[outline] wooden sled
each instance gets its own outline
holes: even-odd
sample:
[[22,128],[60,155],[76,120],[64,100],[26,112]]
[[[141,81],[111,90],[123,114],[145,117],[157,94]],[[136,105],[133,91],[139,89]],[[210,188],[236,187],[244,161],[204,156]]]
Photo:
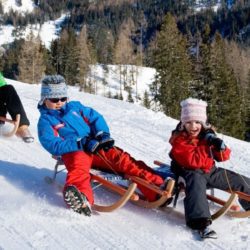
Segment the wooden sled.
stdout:
[[[238,199],[236,198],[243,199],[250,202],[250,195],[240,192],[236,191],[236,192],[225,191],[231,195],[229,197],[226,201],[216,197],[215,196],[211,194],[207,194],[207,199],[221,206],[216,212],[211,215],[212,219],[214,220],[225,214],[238,218],[243,218],[250,217],[250,211],[244,211],[234,202]],[[154,164],[161,166],[165,165],[166,166],[167,165],[163,163],[158,161],[154,161]]]
[[[108,205],[100,205],[95,203],[92,207],[95,210],[101,212],[111,212],[122,207],[129,201],[130,201],[139,206],[147,208],[156,208],[167,202],[167,200],[171,198],[175,182],[174,180],[170,180],[167,185],[165,190],[162,190],[158,187],[149,183],[146,181],[138,177],[126,175],[125,178],[129,182],[129,186],[122,186],[121,184],[115,183],[98,174],[97,174],[95,170],[91,170],[90,174],[91,176],[91,180],[92,184],[96,185],[96,183],[104,188],[121,196],[122,197],[112,204]],[[142,195],[137,192],[136,187],[137,189],[137,183],[156,193],[159,198],[155,201],[151,202],[144,200]],[[56,164],[54,168],[54,172],[52,177],[46,176],[45,181],[50,184],[53,184],[57,186],[62,190],[63,186],[57,183],[56,180],[57,175],[65,169],[58,170],[60,165],[64,165],[61,160],[57,160]]]
[[142,198],[138,199],[137,201],[133,201],[133,203],[139,206],[147,208],[157,208],[161,206],[166,203],[169,199],[172,199],[173,192],[175,184],[175,182],[173,179],[169,179],[169,180],[167,183],[165,190],[160,189],[159,187],[152,184],[143,179],[139,178],[140,177],[126,175],[125,177],[138,184],[145,187],[154,192],[158,195],[159,198],[155,201],[150,202]]
[[[135,183],[131,183],[127,189],[125,189],[111,182],[100,176],[99,176],[93,172],[91,172],[91,182],[94,183],[99,183],[100,186],[103,186],[112,191],[122,196],[121,197],[118,201],[117,201],[112,204],[108,205],[100,205],[96,204],[92,205],[93,209],[99,212],[111,212],[122,207],[126,204],[128,200],[138,200],[139,198],[138,196],[134,194],[134,192],[137,186]],[[48,184],[52,184],[57,186],[62,192],[63,190],[63,185],[55,181],[58,174],[64,170],[65,168],[59,170],[59,166],[64,165],[64,164],[61,160],[57,160],[56,164],[54,168],[54,172],[52,177],[47,176],[46,175],[45,180]]]
[[12,130],[8,132],[2,134],[4,135],[2,136],[9,137],[13,136],[16,132],[19,126],[20,120],[20,115],[19,113],[16,117],[16,120],[12,120],[5,117],[0,116],[0,120],[8,123],[11,123],[13,126]]

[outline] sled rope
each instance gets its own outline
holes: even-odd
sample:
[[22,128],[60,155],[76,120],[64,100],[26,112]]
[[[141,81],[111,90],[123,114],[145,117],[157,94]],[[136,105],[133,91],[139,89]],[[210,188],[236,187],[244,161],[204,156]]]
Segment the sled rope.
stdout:
[[106,157],[99,153],[96,154],[107,164],[107,165],[111,170],[111,171],[117,175],[119,175],[112,166],[110,162],[109,160],[108,162],[108,159]]
[[[247,184],[247,182],[242,175],[238,173],[238,175],[242,178],[243,182],[247,185],[248,189],[250,186],[248,182]],[[225,173],[229,187],[231,193],[232,191],[231,186],[229,182],[228,176],[227,175],[226,170],[225,168]],[[231,159],[229,159],[229,164],[230,162],[233,167],[234,165]],[[223,141],[224,139],[224,134],[222,137]],[[224,164],[224,161],[223,162]]]
[[[120,174],[112,167],[112,163],[103,155],[99,153],[96,154],[104,161],[114,174],[118,175],[122,175]],[[122,159],[120,156],[120,158],[117,164],[119,165],[120,168],[121,160]],[[148,180],[146,181],[150,184],[153,184],[152,181],[148,181]],[[113,148],[116,150],[119,154],[119,152],[116,148],[116,147]],[[120,155],[121,156],[121,152]]]
[[226,180],[227,181],[230,192],[231,194],[233,192],[231,187],[227,173],[227,171],[228,170],[224,169]]

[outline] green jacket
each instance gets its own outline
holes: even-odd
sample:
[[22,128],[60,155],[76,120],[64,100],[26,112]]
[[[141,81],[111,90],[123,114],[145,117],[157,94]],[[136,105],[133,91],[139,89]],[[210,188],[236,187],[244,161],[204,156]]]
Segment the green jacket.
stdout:
[[1,72],[0,73],[0,87],[1,87],[7,84],[7,83],[4,78]]

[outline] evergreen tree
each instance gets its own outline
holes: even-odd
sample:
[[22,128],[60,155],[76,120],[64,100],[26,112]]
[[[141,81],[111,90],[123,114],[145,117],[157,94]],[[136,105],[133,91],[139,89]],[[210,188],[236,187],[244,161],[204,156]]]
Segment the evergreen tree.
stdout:
[[128,91],[128,94],[127,101],[131,103],[135,103],[134,102],[132,95],[132,89],[130,86],[127,91]]
[[165,18],[160,31],[157,35],[154,50],[153,48],[152,66],[156,68],[156,76],[151,89],[154,95],[155,101],[159,101],[165,114],[178,119],[180,112],[180,101],[188,97],[190,93],[189,86],[192,79],[191,73],[191,63],[187,51],[187,41],[180,33],[177,27],[176,22],[174,17],[168,13]]
[[64,71],[64,75],[66,80],[68,84],[73,85],[74,85],[79,82],[78,81],[77,77],[78,69],[78,53],[76,45],[76,37],[75,33],[73,29],[68,29],[70,30],[65,30],[65,32],[62,45],[63,45],[63,55]]
[[143,106],[149,109],[150,108],[150,104],[149,95],[147,91],[144,92],[143,102]]
[[211,123],[218,127],[222,132],[241,139],[243,138],[244,130],[244,125],[243,118],[244,112],[242,98],[242,93],[240,90],[233,72],[232,68],[228,65],[226,61],[225,50],[225,44],[221,36],[216,32],[215,38],[211,46],[210,63],[210,67],[208,72],[211,76],[211,80],[208,84],[212,90],[208,99],[209,105],[208,110]]
[[99,63],[106,64],[111,64],[113,61],[114,38],[111,30],[103,26],[103,24],[101,24],[97,26],[96,25],[90,26],[90,37],[92,41],[93,46],[95,47],[97,56],[97,60]]
[[50,50],[50,54],[49,61],[51,65],[52,65],[55,70],[55,72],[58,74],[62,74],[63,76],[63,72],[62,65],[63,65],[62,58],[62,47],[58,38],[57,40],[53,40],[51,43]]

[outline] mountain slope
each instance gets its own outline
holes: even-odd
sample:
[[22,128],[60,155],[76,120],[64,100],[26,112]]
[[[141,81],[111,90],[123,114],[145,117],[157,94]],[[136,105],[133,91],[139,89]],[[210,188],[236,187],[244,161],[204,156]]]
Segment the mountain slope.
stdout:
[[[90,218],[71,212],[64,204],[61,193],[55,188],[44,183],[44,176],[51,175],[55,162],[50,156],[40,145],[37,139],[36,125],[39,115],[36,105],[39,100],[40,86],[24,84],[9,80],[8,82],[15,86],[23,102],[31,122],[30,128],[36,139],[33,144],[26,144],[17,138],[1,138],[0,185],[0,249],[190,249],[194,250],[202,249],[248,249],[250,241],[250,219],[231,219],[225,216],[214,223],[213,228],[217,231],[219,236],[218,240],[199,241],[196,235],[184,226],[183,205],[181,200],[176,211],[172,212],[145,209],[137,207],[132,204],[128,204],[123,208],[112,213],[94,213]],[[116,141],[116,145],[123,148],[129,152],[137,159],[143,160],[153,167],[152,161],[156,159],[169,163],[168,153],[170,149],[168,141],[171,131],[178,122],[160,113],[156,113],[136,105],[79,92],[77,88],[70,88],[69,93],[72,100],[79,100],[86,105],[94,107],[103,114],[110,126],[112,135]],[[224,136],[225,141],[232,147],[233,153],[231,160],[223,164],[224,167],[239,171],[249,176],[250,152],[250,147],[248,143]],[[96,192],[96,201],[102,203],[115,201],[117,196],[99,188]],[[65,176],[65,172],[58,178],[62,183]]]

